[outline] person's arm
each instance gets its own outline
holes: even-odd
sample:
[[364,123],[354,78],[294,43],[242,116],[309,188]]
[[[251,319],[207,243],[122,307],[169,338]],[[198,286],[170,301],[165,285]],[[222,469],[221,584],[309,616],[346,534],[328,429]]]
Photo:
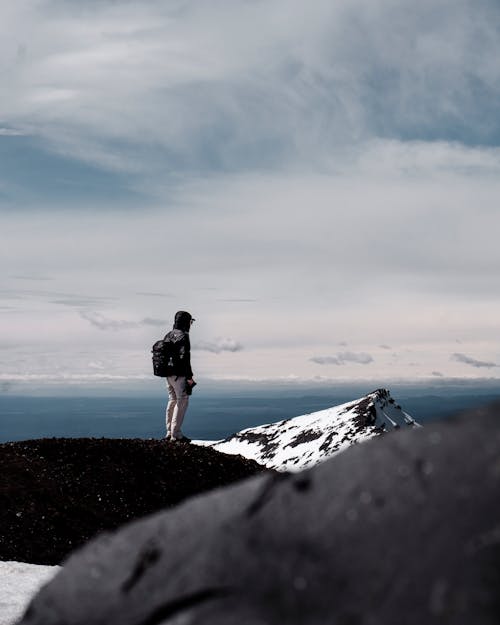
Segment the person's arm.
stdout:
[[191,367],[190,352],[190,339],[188,333],[185,336],[186,341],[185,344],[185,354],[184,356],[185,360],[184,367],[185,365],[186,377],[187,381],[191,386],[194,381],[193,378],[193,372]]

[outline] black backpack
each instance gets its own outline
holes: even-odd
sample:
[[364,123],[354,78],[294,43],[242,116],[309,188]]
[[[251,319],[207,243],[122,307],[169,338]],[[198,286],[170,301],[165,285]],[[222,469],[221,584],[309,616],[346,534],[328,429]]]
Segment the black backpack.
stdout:
[[181,345],[180,336],[169,336],[176,332],[168,333],[165,338],[154,343],[152,350],[153,371],[155,376],[164,377],[178,374],[181,358]]

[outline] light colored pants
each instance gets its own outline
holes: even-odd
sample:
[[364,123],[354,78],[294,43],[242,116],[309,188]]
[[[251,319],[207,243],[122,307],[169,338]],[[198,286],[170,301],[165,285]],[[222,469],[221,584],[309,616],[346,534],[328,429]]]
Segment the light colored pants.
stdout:
[[166,423],[167,437],[182,437],[181,428],[188,405],[189,401],[189,397],[186,392],[187,382],[185,376],[168,376],[166,379],[168,390],[169,399],[166,412]]

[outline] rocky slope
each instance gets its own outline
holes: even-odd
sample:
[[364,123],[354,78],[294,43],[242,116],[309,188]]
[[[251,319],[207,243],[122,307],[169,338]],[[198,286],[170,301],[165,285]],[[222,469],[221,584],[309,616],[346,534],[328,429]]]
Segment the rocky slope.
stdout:
[[229,454],[240,454],[270,468],[283,471],[295,471],[310,467],[356,443],[366,440],[395,429],[418,426],[414,419],[402,410],[386,389],[379,389],[364,397],[332,408],[261,426],[243,430],[221,441],[194,441],[199,444],[208,445],[219,451]]
[[500,612],[500,409],[491,413],[421,428],[411,428],[355,446],[302,474],[265,474],[188,501],[179,506],[128,525],[111,536],[98,539],[71,557],[62,570],[35,598],[20,625],[202,625],[275,625],[403,625],[497,625]]
[[172,506],[189,497],[242,479],[260,472],[264,469],[252,461],[223,454],[212,449],[179,443],[168,443],[164,441],[135,439],[76,439],[54,438],[0,444],[0,560],[14,560],[40,564],[57,564],[71,551],[99,532],[115,528],[129,520]]

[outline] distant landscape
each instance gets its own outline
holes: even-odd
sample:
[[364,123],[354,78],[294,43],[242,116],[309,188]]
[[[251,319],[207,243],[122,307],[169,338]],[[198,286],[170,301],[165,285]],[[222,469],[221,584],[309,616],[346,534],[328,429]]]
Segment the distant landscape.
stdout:
[[[0,442],[49,437],[63,437],[160,438],[164,436],[164,415],[166,396],[158,383],[151,392],[130,389],[66,390],[64,394],[34,396],[7,394],[0,395]],[[324,409],[350,401],[362,396],[375,388],[374,384],[316,385],[273,384],[263,385],[238,383],[215,383],[201,382],[193,396],[186,419],[185,431],[191,438],[215,440],[223,438],[244,428],[264,424]],[[422,424],[448,418],[463,411],[500,399],[500,389],[494,381],[440,381],[434,385],[426,384],[390,383],[386,386],[403,409]]]

